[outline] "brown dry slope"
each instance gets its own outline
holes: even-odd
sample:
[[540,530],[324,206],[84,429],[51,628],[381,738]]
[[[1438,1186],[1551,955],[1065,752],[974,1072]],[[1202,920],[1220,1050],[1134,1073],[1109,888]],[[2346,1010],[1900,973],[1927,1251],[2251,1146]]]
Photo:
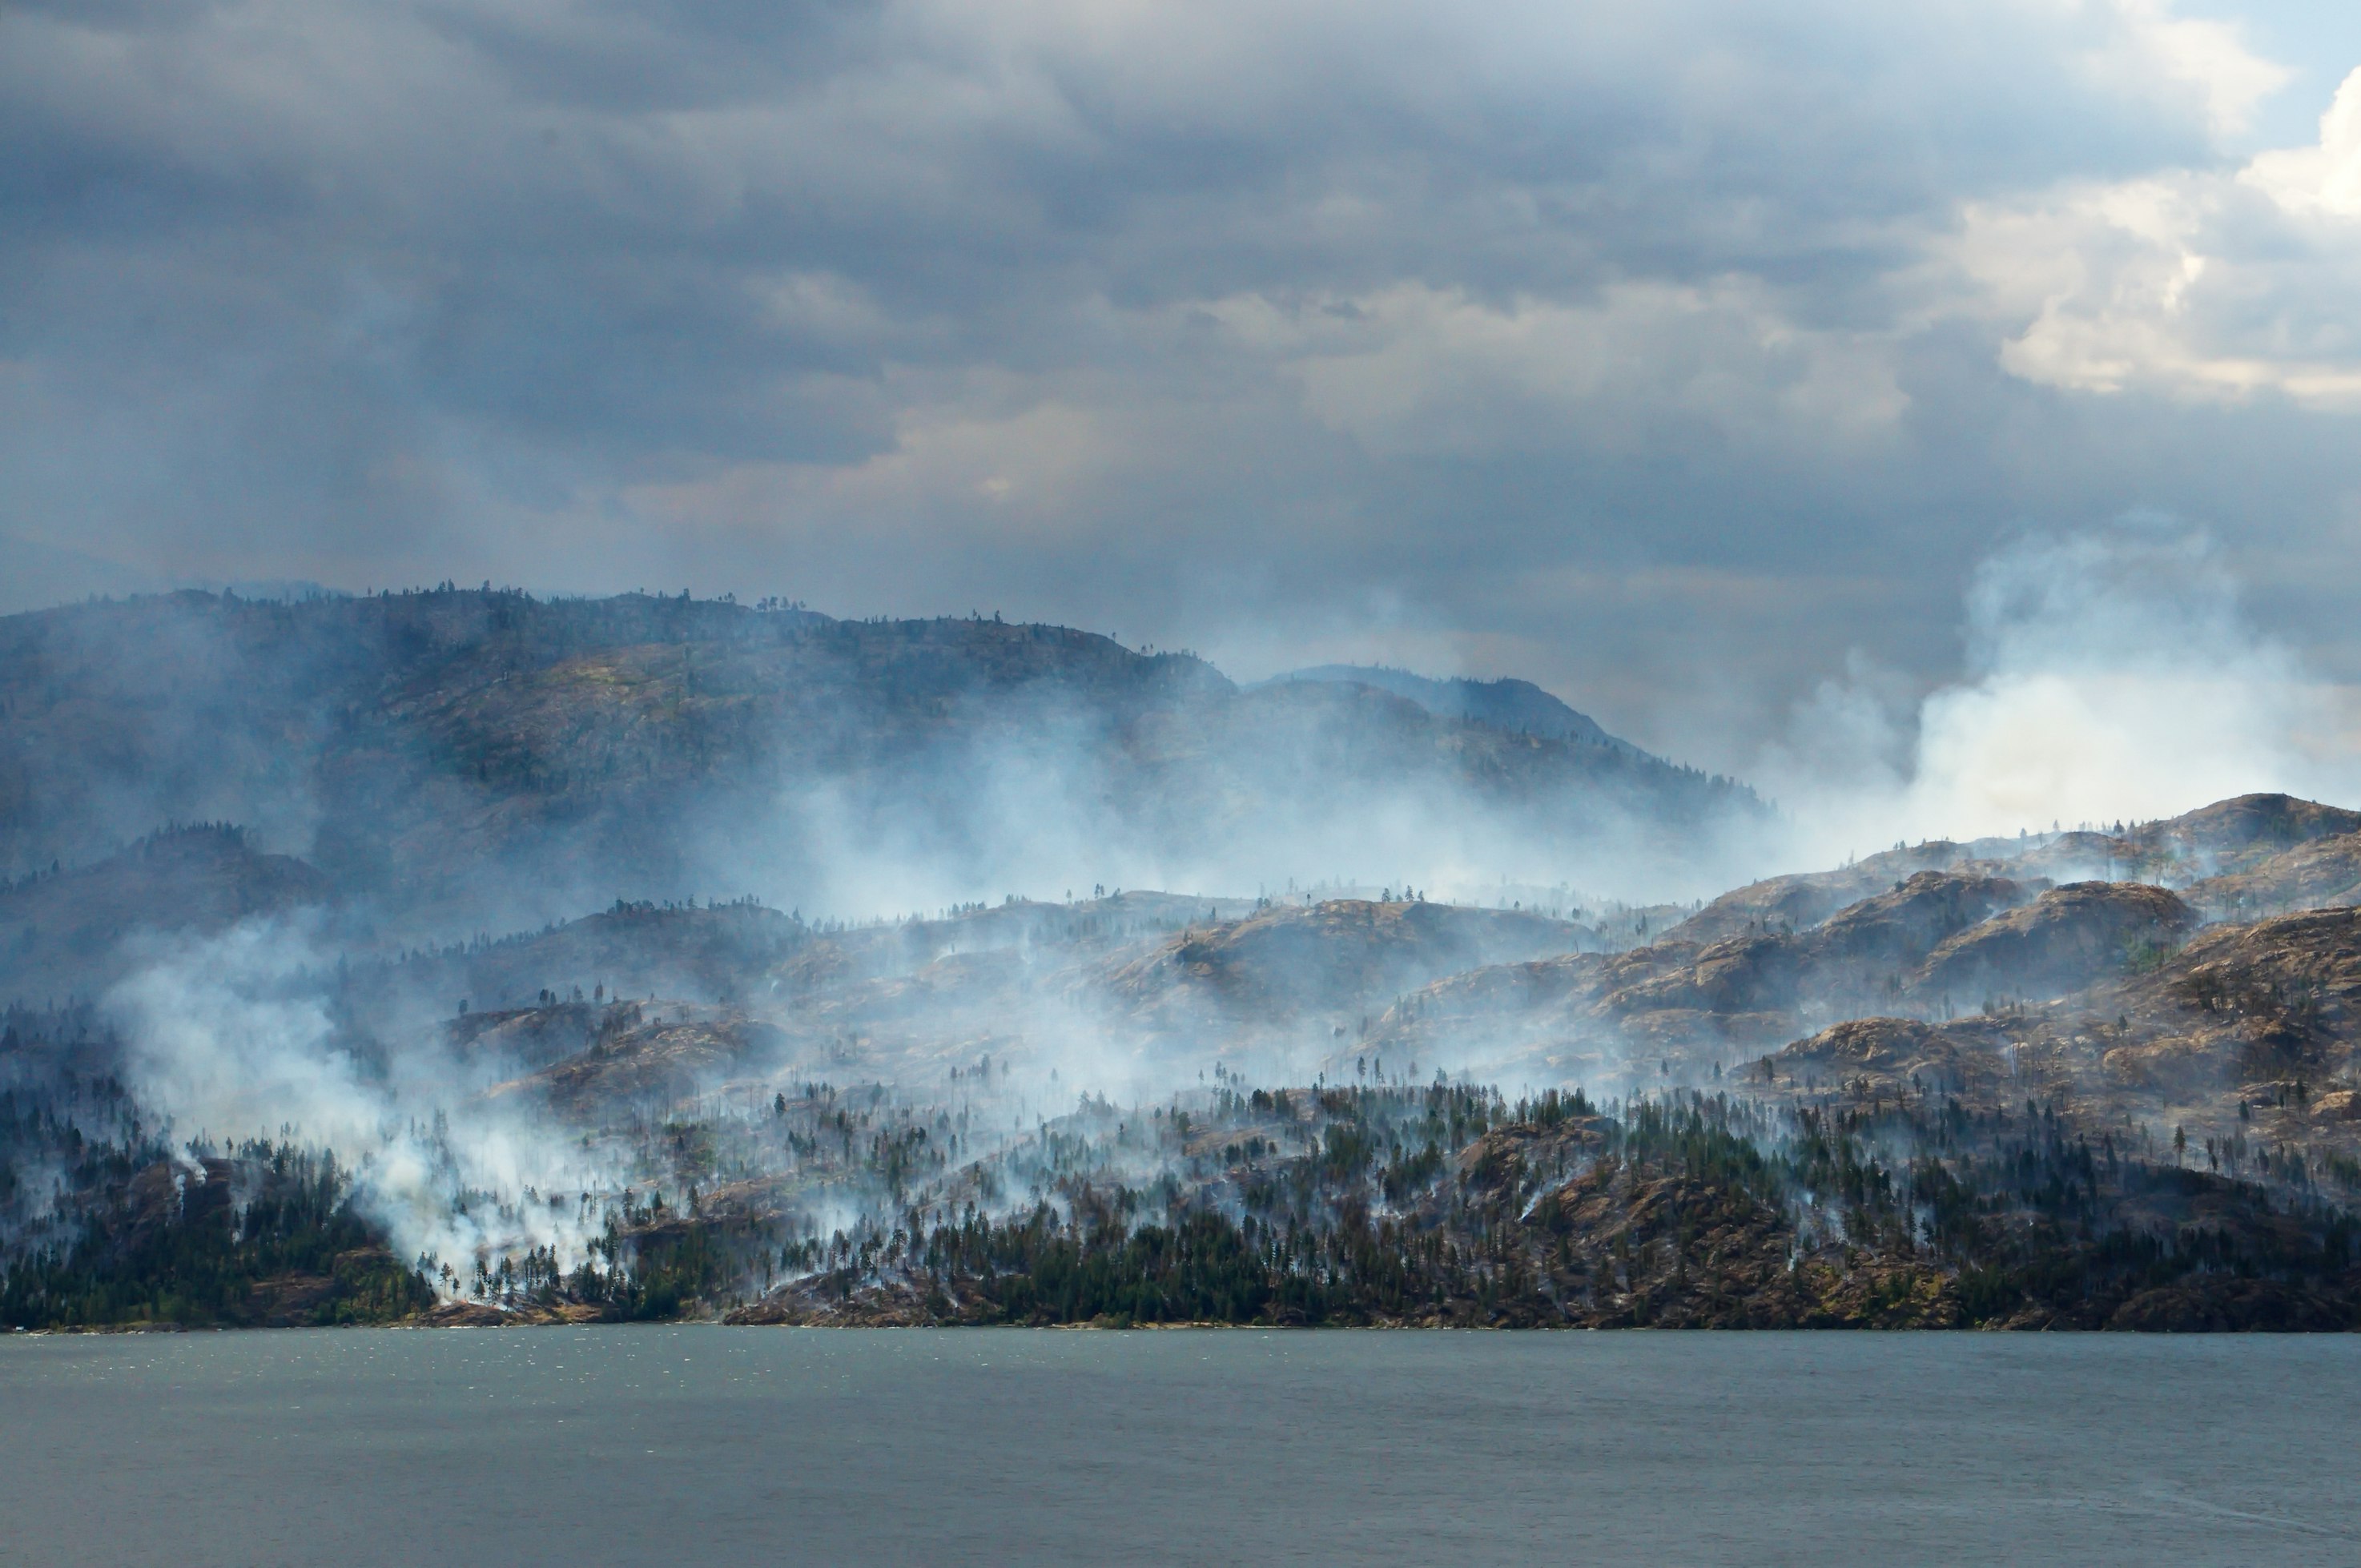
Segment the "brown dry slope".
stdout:
[[1533,915],[1424,903],[1333,900],[1307,907],[1283,905],[1240,920],[1176,936],[1145,952],[1115,956],[1085,978],[1090,988],[1135,1018],[1157,1025],[1225,1019],[1281,1024],[1304,1016],[1328,1017],[1354,1013],[1444,976],[1491,964],[1568,953],[1590,936],[1582,927]]
[[568,1119],[591,1124],[635,1113],[664,1113],[680,1102],[717,1088],[734,1071],[775,1053],[783,1041],[777,1031],[736,1011],[664,1003],[619,1009],[611,1029],[601,1033],[588,1048],[495,1090],[494,1096],[537,1099]]
[[2215,919],[2247,920],[2304,909],[2361,903],[2361,833],[2345,833],[2312,840],[2236,871],[2202,880],[2184,890],[2189,901]]
[[1994,994],[2048,998],[2075,991],[2119,971],[2140,954],[2175,947],[2196,925],[2196,916],[2180,897],[2162,888],[2144,884],[2084,882],[2048,890],[2029,905],[2012,910],[1956,933],[1931,952],[1912,980],[1912,989],[1922,997],[1949,997],[1966,1004]]

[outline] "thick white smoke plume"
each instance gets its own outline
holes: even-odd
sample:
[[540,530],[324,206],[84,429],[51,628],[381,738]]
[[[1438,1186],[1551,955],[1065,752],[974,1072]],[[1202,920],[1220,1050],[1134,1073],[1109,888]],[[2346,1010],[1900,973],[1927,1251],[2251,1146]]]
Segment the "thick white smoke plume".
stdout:
[[2361,772],[2345,691],[2311,674],[2293,652],[2257,629],[2240,609],[2236,586],[2206,534],[2139,519],[2103,532],[2023,538],[1982,565],[1967,596],[1965,676],[1907,706],[1876,671],[1857,661],[1844,679],[1825,682],[1760,768],[1761,783],[1790,812],[1798,839],[1788,856],[1800,869],[1905,839],[1971,837],[2169,816],[2242,793],[2269,791],[2350,799]]
[[326,978],[334,971],[306,925],[273,919],[247,922],[216,937],[164,943],[108,996],[108,1009],[124,1028],[126,1086],[137,1099],[170,1115],[175,1141],[231,1148],[250,1139],[334,1150],[355,1178],[357,1204],[385,1225],[400,1257],[437,1259],[463,1278],[474,1263],[548,1247],[563,1268],[581,1263],[604,1215],[581,1197],[610,1191],[621,1184],[586,1150],[525,1107],[482,1097],[483,1073],[434,1044],[423,1029],[378,1061],[362,1058],[331,1017]]

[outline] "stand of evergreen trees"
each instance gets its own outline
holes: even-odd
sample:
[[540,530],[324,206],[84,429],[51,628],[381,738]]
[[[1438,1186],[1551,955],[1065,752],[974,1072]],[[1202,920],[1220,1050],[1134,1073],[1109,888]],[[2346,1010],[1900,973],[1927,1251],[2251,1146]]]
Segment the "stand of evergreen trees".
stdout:
[[[928,1208],[923,1189],[847,1233],[785,1240],[775,1216],[653,1196],[615,1214],[593,1258],[566,1271],[546,1248],[465,1282],[395,1258],[331,1155],[256,1141],[230,1150],[169,1151],[110,1080],[65,1077],[46,1092],[0,1091],[0,1202],[11,1245],[0,1263],[0,1322],[28,1328],[367,1323],[418,1318],[452,1295],[518,1314],[639,1320],[730,1312],[737,1321],[807,1322],[1750,1327],[2353,1328],[2361,1325],[2361,1243],[2343,1171],[2280,1150],[2231,1150],[2235,1174],[2191,1168],[2124,1128],[2100,1131],[2043,1104],[1971,1106],[1938,1094],[1792,1110],[1742,1097],[1683,1092],[1603,1108],[1575,1093],[1510,1103],[1485,1091],[1436,1085],[1217,1092],[1193,1113],[1119,1113],[1104,1146],[1074,1133],[1042,1139],[1036,1166],[1010,1171],[1041,1191],[1016,1212]],[[1116,1179],[1108,1158],[1158,1149],[1164,1174],[1144,1187]]]

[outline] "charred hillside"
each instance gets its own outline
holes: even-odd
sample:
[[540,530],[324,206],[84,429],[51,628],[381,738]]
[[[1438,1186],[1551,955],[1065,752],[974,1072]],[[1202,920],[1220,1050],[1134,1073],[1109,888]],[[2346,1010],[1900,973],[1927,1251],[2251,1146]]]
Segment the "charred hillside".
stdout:
[[[1257,872],[1300,855],[1542,867],[1568,847],[1669,866],[1762,809],[1743,790],[1638,752],[1532,688],[1324,672],[1243,690],[1202,661],[995,620],[843,622],[797,609],[649,598],[557,602],[451,590],[290,604],[188,595],[0,621],[0,840],[20,869],[1,889],[0,1062],[0,1317],[24,1327],[717,1318],[749,1323],[1213,1322],[1599,1326],[2361,1327],[2361,816],[2279,795],[2242,796],[2162,823],[1911,846],[1679,904],[1602,905],[1537,871],[1479,902]],[[827,894],[925,884],[1006,887],[898,917],[828,915]],[[1190,873],[1159,891],[1071,874],[1077,850]]]

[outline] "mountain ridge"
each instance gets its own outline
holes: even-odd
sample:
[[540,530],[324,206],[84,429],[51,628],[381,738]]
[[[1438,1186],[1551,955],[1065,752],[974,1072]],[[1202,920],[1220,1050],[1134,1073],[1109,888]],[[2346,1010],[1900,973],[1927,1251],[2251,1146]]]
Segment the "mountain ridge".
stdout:
[[1472,719],[1499,729],[1617,748],[1639,756],[1664,760],[1606,730],[1597,721],[1532,682],[1510,676],[1481,680],[1466,677],[1436,678],[1385,665],[1326,664],[1287,672],[1253,685],[1262,686],[1294,682],[1323,682],[1364,685],[1408,698],[1439,717]]
[[[1763,813],[1752,791],[1635,751],[1516,732],[1442,715],[1371,685],[1299,683],[1244,689],[1191,654],[1138,652],[1097,633],[989,618],[842,620],[789,605],[631,595],[577,600],[450,588],[288,601],[190,591],[0,617],[0,714],[16,743],[0,753],[0,873],[93,858],[167,820],[236,820],[269,850],[302,855],[343,886],[456,917],[500,892],[548,886],[555,900],[504,912],[510,925],[604,902],[619,888],[709,888],[750,861],[742,825],[761,823],[778,893],[848,837],[894,840],[909,856],[994,875],[996,840],[1054,829],[1084,848],[1118,841],[1169,865],[1246,833],[1282,847],[1322,834],[1345,854],[1356,810],[1418,841],[1405,811],[1446,826],[1491,818],[1531,844],[1601,842],[1636,833],[1675,857],[1704,824]],[[787,822],[818,793],[832,800],[836,821]]]

